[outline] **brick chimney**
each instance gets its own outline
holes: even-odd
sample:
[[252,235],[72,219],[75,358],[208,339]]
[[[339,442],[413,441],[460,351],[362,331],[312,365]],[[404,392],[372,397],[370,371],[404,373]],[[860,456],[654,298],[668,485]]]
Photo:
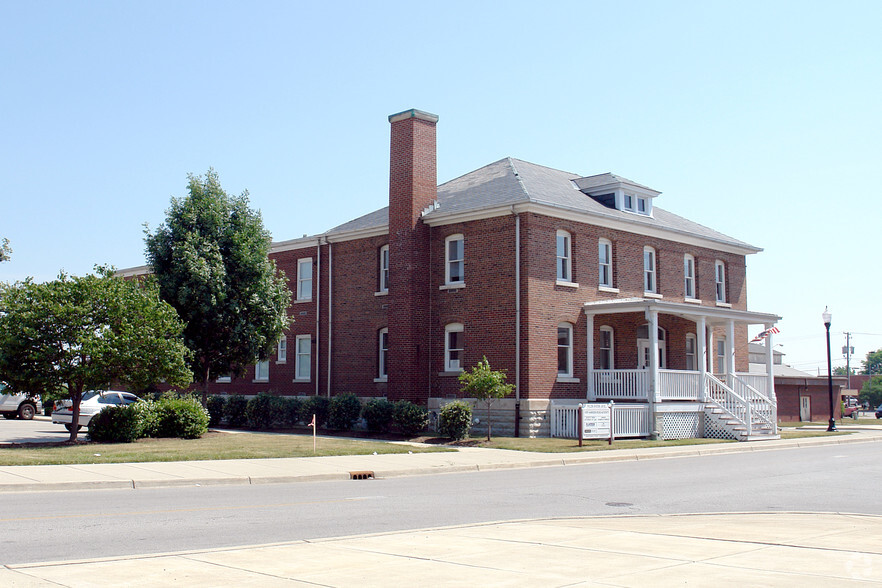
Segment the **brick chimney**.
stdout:
[[424,405],[429,397],[430,342],[429,337],[430,270],[429,265],[429,227],[420,221],[421,212],[435,201],[437,194],[436,150],[436,115],[413,109],[389,116],[391,136],[389,210],[390,268],[389,307],[389,358],[388,395],[391,400],[407,399]]

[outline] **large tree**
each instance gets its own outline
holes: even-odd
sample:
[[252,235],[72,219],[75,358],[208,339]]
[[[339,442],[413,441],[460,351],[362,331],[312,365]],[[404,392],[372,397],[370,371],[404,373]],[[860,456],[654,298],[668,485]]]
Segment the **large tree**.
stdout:
[[867,402],[871,408],[882,406],[882,375],[876,375],[869,379],[863,386],[860,392],[859,398],[861,402]]
[[882,374],[882,349],[879,350],[868,352],[866,358],[863,362],[863,373],[869,375]]
[[[62,274],[55,281],[36,283],[31,279],[13,284],[0,284],[0,378],[16,391],[29,393],[66,391],[72,401],[73,423],[78,422],[81,399],[84,391],[106,389],[116,380],[140,389],[162,381],[182,387],[192,382],[186,359],[189,353],[182,340],[183,325],[173,308],[160,300],[157,287],[151,278],[141,281],[128,281],[113,275],[112,268],[97,268],[97,275],[73,277]],[[71,427],[70,442],[76,441],[78,427]]]
[[270,233],[264,228],[260,212],[250,210],[247,191],[237,197],[228,195],[221,186],[216,172],[210,169],[204,177],[189,174],[189,197],[173,198],[164,223],[152,234],[146,229],[146,254],[148,263],[158,282],[162,298],[174,307],[186,324],[183,340],[193,353],[191,365],[195,380],[201,384],[205,403],[207,382],[212,375],[240,375],[245,366],[266,358],[278,342],[289,323],[287,311],[291,298],[284,276],[268,257],[271,244]]
[[12,250],[10,246],[7,238],[2,238],[0,241],[0,262],[9,261]]

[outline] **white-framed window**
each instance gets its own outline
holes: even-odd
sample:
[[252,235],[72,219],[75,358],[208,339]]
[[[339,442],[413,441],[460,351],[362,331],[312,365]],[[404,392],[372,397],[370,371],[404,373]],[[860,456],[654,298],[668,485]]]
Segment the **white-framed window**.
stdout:
[[630,211],[634,212],[634,199],[633,195],[627,194],[623,194],[623,210]]
[[696,355],[697,345],[697,340],[695,334],[687,333],[685,340],[685,349],[686,365],[685,369],[689,371],[696,371],[698,367]]
[[277,363],[286,363],[287,355],[287,337],[283,335],[279,341],[277,345]]
[[556,266],[557,280],[567,282],[572,282],[571,261],[571,235],[566,231],[558,230],[556,234]]
[[231,381],[231,377],[228,373],[223,375],[217,376],[215,380],[217,384],[218,383],[230,383]]
[[726,338],[723,336],[719,336],[715,338],[716,353],[715,372],[718,375],[726,374],[727,370],[726,343]]
[[695,280],[695,261],[693,256],[687,253],[684,257],[684,298],[695,299],[696,297]]
[[573,326],[569,323],[560,323],[557,328],[558,373],[558,377],[572,377],[573,373]]
[[646,198],[638,197],[637,200],[637,212],[641,214],[649,214],[648,205],[648,201]]
[[599,331],[600,337],[598,348],[600,353],[599,369],[608,370],[614,369],[614,333],[612,328],[608,326],[601,326]]
[[446,238],[445,243],[445,284],[460,284],[464,283],[464,238],[462,234],[455,234]]
[[254,380],[257,382],[265,382],[269,381],[269,363],[268,359],[263,361],[257,361],[255,364],[255,373]]
[[300,380],[307,381],[311,379],[311,335],[297,335],[295,341],[295,354],[296,358],[295,365],[295,380]]
[[388,292],[389,284],[389,271],[390,273],[389,264],[390,260],[389,255],[389,245],[383,245],[379,251],[379,292]]
[[726,303],[726,287],[725,264],[720,260],[715,260],[715,277],[716,299],[717,302]]
[[387,379],[388,375],[388,328],[379,329],[378,338],[378,377],[383,380]]
[[298,260],[297,271],[297,300],[312,300],[313,267],[312,258],[305,258]]
[[656,258],[656,252],[654,248],[646,246],[643,253],[644,261],[644,291],[650,293],[658,293]]
[[463,370],[464,351],[464,326],[460,323],[452,323],[445,326],[445,350],[444,354],[445,360],[445,371],[451,372]]
[[598,244],[599,264],[599,286],[613,288],[612,245],[611,241],[604,239],[600,239]]

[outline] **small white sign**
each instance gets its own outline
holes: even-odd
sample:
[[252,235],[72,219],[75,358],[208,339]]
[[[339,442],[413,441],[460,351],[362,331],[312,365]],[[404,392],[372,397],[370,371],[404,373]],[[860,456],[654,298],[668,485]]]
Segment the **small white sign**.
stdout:
[[607,404],[581,404],[582,412],[582,439],[609,439],[611,430],[610,423],[610,406]]

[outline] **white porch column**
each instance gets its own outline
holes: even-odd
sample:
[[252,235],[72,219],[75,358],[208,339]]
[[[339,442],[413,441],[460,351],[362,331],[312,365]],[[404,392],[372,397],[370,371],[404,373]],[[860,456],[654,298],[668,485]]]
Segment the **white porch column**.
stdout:
[[735,324],[733,320],[728,320],[726,324],[727,329],[726,342],[727,374],[727,384],[730,388],[734,388],[735,358]]
[[705,316],[699,316],[696,322],[697,340],[698,352],[697,362],[700,374],[700,400],[705,401],[707,397],[707,360],[708,356],[707,347],[707,328]]
[[594,315],[586,313],[586,325],[587,335],[586,339],[587,383],[586,397],[590,401],[596,400],[596,393],[594,383]]
[[650,386],[649,395],[652,399],[652,403],[660,401],[660,391],[658,390],[659,374],[659,350],[658,327],[658,311],[652,310],[647,312],[647,319],[649,322],[650,358]]
[[[775,401],[776,397],[774,389],[774,370],[773,341],[772,342],[773,336],[770,332],[765,339],[765,348],[768,384],[767,385],[769,398]],[[767,331],[769,330],[774,326],[771,324],[765,324],[763,328]]]

